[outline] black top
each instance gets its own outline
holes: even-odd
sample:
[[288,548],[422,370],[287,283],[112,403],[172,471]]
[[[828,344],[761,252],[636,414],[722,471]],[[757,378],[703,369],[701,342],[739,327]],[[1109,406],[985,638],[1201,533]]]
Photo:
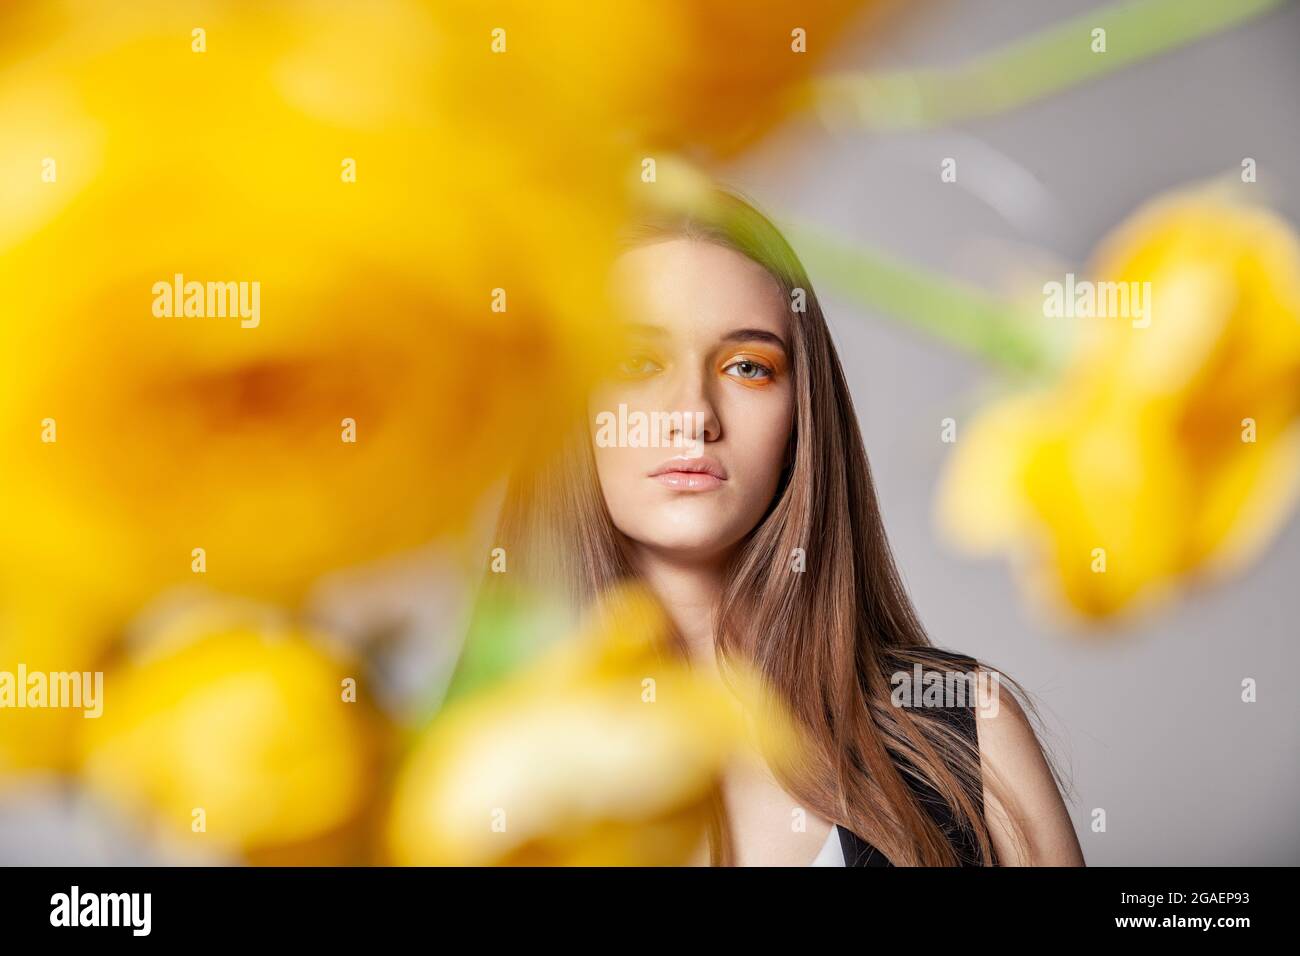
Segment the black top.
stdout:
[[[944,830],[957,853],[961,866],[981,866],[978,842],[968,827],[959,825],[951,808],[934,788],[908,774],[904,774],[905,779],[934,821]],[[837,826],[846,866],[889,867],[893,865],[882,852],[844,826]],[[969,701],[967,706],[934,708],[938,716],[951,723],[975,746],[978,742],[976,723],[975,701]],[[927,653],[944,666],[964,670],[973,670],[977,663],[974,658],[935,648],[926,648]],[[976,804],[982,813],[983,805],[981,788],[976,787]]]

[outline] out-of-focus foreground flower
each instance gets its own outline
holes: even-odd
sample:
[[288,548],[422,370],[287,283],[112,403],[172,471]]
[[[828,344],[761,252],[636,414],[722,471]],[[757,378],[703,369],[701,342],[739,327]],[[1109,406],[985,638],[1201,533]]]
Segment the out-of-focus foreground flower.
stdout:
[[[4,222],[0,224],[0,283],[6,291],[0,334],[0,437],[7,453],[0,488],[6,507],[0,567],[14,577],[41,569],[90,599],[130,608],[163,585],[192,578],[192,549],[206,549],[205,583],[227,591],[291,598],[323,570],[417,544],[452,526],[522,447],[559,427],[553,399],[578,393],[604,342],[601,239],[619,219],[614,177],[574,170],[574,187],[541,181],[527,156],[448,124],[433,106],[431,54],[443,41],[419,5],[386,0],[359,6],[146,3],[131,10],[76,2],[29,13],[33,19],[66,17],[51,34],[33,27],[30,47],[10,41],[0,68],[0,124],[5,130]],[[155,286],[179,274],[187,281],[259,283],[260,315],[244,318],[155,314]],[[192,50],[194,27],[205,29],[205,51]]]
[[[471,506],[522,452],[559,434],[562,408],[601,364],[609,333],[601,274],[624,197],[619,171],[584,167],[581,145],[560,139],[547,156],[570,161],[570,181],[547,179],[535,154],[451,123],[434,105],[432,54],[443,41],[426,8],[400,0],[355,5],[162,3],[121,6],[77,2],[6,5],[0,61],[0,126],[4,131],[4,175],[0,177],[0,439],[5,465],[0,471],[0,667],[75,671],[91,667],[122,621],[170,585],[201,582],[213,590],[293,603],[322,572],[414,546],[459,529]],[[61,763],[68,733],[63,713],[23,711],[0,724],[0,767]],[[180,299],[171,315],[157,315],[155,286],[179,275],[187,282],[243,283],[259,287],[258,315],[188,316]]]
[[1190,576],[1236,569],[1257,555],[1293,507],[1300,464],[1300,246],[1288,225],[1269,211],[1243,204],[1215,191],[1199,189],[1160,199],[1143,209],[1101,246],[1090,277],[1106,282],[1150,283],[1150,325],[1123,317],[1085,318],[1080,348],[1059,382],[1048,389],[1011,396],[984,411],[960,438],[940,491],[940,520],[956,541],[976,551],[1009,551],[1018,559],[1029,594],[1097,620],[1151,604],[1186,584]]
[[415,745],[399,776],[388,826],[387,846],[393,860],[404,865],[675,865],[685,863],[700,846],[709,817],[710,795],[728,761],[762,756],[775,766],[792,766],[798,752],[790,718],[752,675],[737,668],[728,686],[666,653],[661,644],[664,618],[645,593],[631,590],[612,596],[593,624],[580,637],[557,644],[530,667],[496,686],[450,703]]
[[[628,152],[637,160],[665,149],[710,159],[734,157],[793,111],[809,108],[807,82],[850,24],[884,5],[872,0],[808,0],[796,6],[784,0],[628,0],[615,4],[593,4],[580,0],[554,0],[543,5],[525,0],[452,0],[431,5],[452,42],[443,45],[434,61],[448,108],[464,123],[528,131],[553,142],[560,128],[589,141],[604,136],[612,147],[650,152]],[[487,69],[482,56],[490,41],[501,53]],[[461,96],[466,77],[475,79],[475,96]]]
[[79,759],[86,787],[150,829],[168,851],[201,859],[227,859],[287,863],[355,862],[368,837],[364,818],[380,790],[382,757],[375,742],[383,739],[358,662],[328,655],[302,631],[200,610],[183,616],[152,636],[143,654],[107,671],[103,716],[80,721]]

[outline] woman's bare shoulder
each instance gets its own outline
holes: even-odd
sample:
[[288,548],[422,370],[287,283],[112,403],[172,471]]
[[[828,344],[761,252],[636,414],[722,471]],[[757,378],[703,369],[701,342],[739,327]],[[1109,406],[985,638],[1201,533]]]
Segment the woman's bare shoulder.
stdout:
[[1082,853],[1067,809],[1037,735],[1024,707],[1001,681],[998,672],[980,666],[977,686],[976,725],[984,790],[985,816],[998,859],[1007,865],[1084,866]]

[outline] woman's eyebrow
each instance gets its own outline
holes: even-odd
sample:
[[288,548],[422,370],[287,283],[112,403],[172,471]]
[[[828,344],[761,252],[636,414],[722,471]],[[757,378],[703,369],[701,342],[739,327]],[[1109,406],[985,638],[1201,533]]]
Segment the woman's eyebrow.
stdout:
[[783,351],[787,351],[787,346],[782,337],[774,333],[764,330],[752,328],[743,328],[728,332],[721,341],[728,342],[755,341],[766,342],[780,347]]
[[628,322],[623,324],[622,328],[625,333],[635,335],[663,338],[668,336],[668,330],[664,327],[656,325],[645,323]]

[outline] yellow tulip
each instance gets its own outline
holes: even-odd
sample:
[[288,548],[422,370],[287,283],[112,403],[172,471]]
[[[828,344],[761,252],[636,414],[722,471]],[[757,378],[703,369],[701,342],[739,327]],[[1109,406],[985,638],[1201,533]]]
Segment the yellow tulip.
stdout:
[[[32,604],[21,600],[19,595],[9,594],[0,603],[0,673],[16,675],[22,667],[31,673],[91,672],[97,665],[85,655],[86,635],[96,633],[104,622],[89,616],[75,601]],[[76,734],[84,720],[79,709],[42,707],[0,709],[0,787],[20,771],[36,766],[57,770],[68,770]],[[34,585],[49,593],[58,593],[59,581],[44,581]]]
[[154,649],[105,673],[102,717],[81,721],[80,766],[86,786],[129,814],[154,826],[163,844],[200,857],[303,863],[357,861],[364,838],[357,832],[377,790],[382,752],[381,726],[367,702],[367,686],[355,662],[328,656],[305,632],[196,611],[153,636]]
[[764,755],[778,767],[798,753],[788,714],[764,694],[754,676],[737,669],[730,688],[664,653],[657,643],[663,627],[659,610],[642,592],[628,591],[612,598],[605,612],[579,637],[556,645],[521,674],[448,705],[416,743],[399,774],[387,828],[388,854],[400,865],[673,865],[687,861],[700,845],[709,816],[709,795],[727,761]]
[[[443,105],[465,122],[537,137],[555,146],[564,136],[578,136],[584,144],[597,143],[636,161],[662,150],[719,158],[734,157],[793,112],[809,106],[805,82],[833,49],[856,15],[875,5],[864,0],[812,0],[793,7],[785,0],[628,0],[615,4],[593,4],[577,0],[554,0],[546,4],[509,0],[485,4],[467,0],[430,4],[449,39],[434,66],[444,80],[437,88],[452,93]],[[463,97],[458,79],[475,77],[475,96]]]
[[[422,6],[400,0],[361,4],[65,4],[63,21],[44,8],[16,17],[0,53],[0,127],[5,130],[0,232],[0,441],[6,456],[0,475],[0,579],[24,580],[34,568],[65,580],[81,600],[128,612],[163,586],[194,580],[227,591],[292,601],[323,571],[416,545],[461,526],[474,502],[525,450],[560,434],[562,400],[581,394],[611,336],[602,277],[624,198],[622,176],[574,164],[563,184],[510,140],[450,124],[430,91],[440,34]],[[259,285],[259,316],[160,316],[160,297],[178,274],[186,281],[247,283]]]
[[1300,247],[1291,228],[1277,216],[1213,190],[1198,189],[1164,197],[1139,212],[1099,248],[1091,275],[1104,282],[1150,284],[1149,316],[1074,318],[1085,325],[1073,360],[1056,385],[1005,399],[982,412],[959,439],[939,495],[939,517],[955,541],[975,551],[1012,553],[1031,597],[1096,620],[1154,605],[1195,581],[1242,568],[1259,554],[1294,506],[1300,457]]

